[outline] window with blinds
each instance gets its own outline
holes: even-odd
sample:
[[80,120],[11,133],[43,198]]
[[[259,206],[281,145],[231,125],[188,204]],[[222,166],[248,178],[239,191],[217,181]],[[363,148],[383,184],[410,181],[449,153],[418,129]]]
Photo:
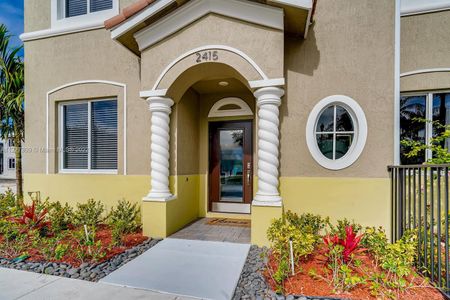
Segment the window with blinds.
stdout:
[[117,118],[117,100],[96,100],[94,101],[87,101],[83,103],[69,104],[62,105],[62,139],[63,145],[62,166],[63,170],[117,170],[118,123]]
[[84,15],[101,11],[108,10],[113,8],[113,0],[65,0],[65,16],[66,18]]

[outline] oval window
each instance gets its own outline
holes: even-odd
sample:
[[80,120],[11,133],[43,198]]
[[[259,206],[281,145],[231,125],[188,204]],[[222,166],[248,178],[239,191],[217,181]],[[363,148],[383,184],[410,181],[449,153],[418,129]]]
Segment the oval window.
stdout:
[[308,147],[312,155],[319,164],[326,168],[335,170],[347,167],[353,163],[360,155],[364,147],[367,134],[367,125],[364,113],[359,105],[352,99],[346,96],[338,95],[325,98],[315,106],[308,119],[307,130],[307,141]]

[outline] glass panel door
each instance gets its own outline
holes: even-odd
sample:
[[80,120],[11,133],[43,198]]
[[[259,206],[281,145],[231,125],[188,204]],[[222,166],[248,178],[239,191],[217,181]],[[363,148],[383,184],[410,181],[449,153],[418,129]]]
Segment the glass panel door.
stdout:
[[220,201],[243,203],[243,160],[244,156],[243,145],[243,141],[244,129],[232,129],[230,130],[220,130],[220,193]]

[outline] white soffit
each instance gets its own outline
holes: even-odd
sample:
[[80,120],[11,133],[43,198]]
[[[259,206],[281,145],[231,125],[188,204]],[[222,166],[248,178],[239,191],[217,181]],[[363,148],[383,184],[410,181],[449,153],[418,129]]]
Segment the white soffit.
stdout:
[[[151,25],[134,34],[134,36],[139,46],[140,51],[158,42],[185,27],[204,16],[210,13],[214,13],[225,16],[276,29],[284,30],[284,19],[283,9],[272,7],[262,4],[239,0],[193,0]],[[170,1],[168,0],[159,0],[162,1]]]
[[404,16],[418,14],[425,13],[450,9],[450,0],[401,0],[401,15]]

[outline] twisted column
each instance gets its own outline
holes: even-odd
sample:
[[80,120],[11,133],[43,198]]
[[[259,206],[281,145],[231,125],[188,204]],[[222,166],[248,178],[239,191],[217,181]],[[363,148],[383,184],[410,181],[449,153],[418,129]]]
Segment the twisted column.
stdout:
[[170,98],[162,97],[151,97],[147,99],[151,113],[151,190],[144,200],[161,201],[167,201],[174,198],[169,189],[169,168],[170,148],[169,144],[170,138],[170,119],[171,107],[174,103]]
[[281,98],[284,94],[284,90],[276,87],[265,87],[256,91],[254,94],[257,99],[258,115],[259,119],[258,124],[258,189],[255,197],[253,201],[253,205],[266,206],[281,206],[281,198],[278,191],[279,179],[279,173],[278,169],[279,165],[279,107],[281,103]]

